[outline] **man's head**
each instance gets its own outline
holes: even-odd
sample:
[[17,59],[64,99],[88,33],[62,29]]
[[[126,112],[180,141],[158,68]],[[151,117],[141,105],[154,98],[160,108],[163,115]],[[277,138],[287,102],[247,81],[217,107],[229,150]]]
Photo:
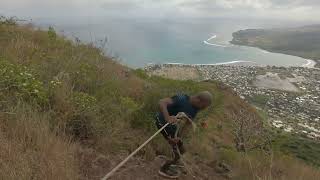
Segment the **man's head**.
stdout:
[[198,109],[202,110],[207,108],[208,107],[212,104],[212,101],[213,97],[211,93],[207,91],[202,91],[204,92],[201,92],[191,97],[191,101],[192,105]]

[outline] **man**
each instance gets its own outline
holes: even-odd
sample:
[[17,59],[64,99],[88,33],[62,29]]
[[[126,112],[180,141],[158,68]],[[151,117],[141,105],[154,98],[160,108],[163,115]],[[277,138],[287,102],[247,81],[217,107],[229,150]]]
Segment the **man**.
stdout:
[[163,165],[159,171],[160,175],[170,178],[178,178],[178,172],[171,169],[172,165],[177,165],[180,159],[180,154],[184,154],[185,150],[183,146],[183,143],[180,138],[176,138],[175,135],[177,128],[175,124],[177,121],[176,115],[180,112],[184,113],[193,121],[197,114],[201,110],[203,110],[210,106],[212,102],[212,95],[209,91],[204,91],[192,96],[185,95],[181,94],[176,95],[170,98],[161,99],[159,103],[159,107],[160,111],[156,114],[156,124],[159,129],[167,123],[171,123],[161,132],[164,137],[172,147],[174,154],[174,160],[168,161]]

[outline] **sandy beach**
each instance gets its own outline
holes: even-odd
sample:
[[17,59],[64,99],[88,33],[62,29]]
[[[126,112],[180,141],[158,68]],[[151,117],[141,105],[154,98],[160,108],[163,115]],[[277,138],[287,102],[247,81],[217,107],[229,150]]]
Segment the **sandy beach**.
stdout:
[[316,61],[308,59],[305,60],[307,61],[306,64],[302,65],[302,67],[311,68],[315,68],[316,63],[317,65]]

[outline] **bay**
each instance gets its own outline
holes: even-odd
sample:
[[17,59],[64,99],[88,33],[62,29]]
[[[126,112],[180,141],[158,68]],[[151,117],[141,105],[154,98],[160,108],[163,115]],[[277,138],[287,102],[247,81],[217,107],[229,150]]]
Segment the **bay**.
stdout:
[[100,48],[107,39],[106,45],[104,49],[107,54],[117,58],[120,62],[133,68],[143,67],[150,63],[155,63],[159,64],[164,63],[203,64],[209,64],[224,63],[236,61],[249,61],[264,65],[289,66],[300,66],[306,63],[305,59],[293,56],[268,52],[256,48],[231,45],[229,42],[232,38],[232,33],[241,29],[254,28],[265,28],[277,26],[274,24],[256,21],[251,21],[228,19],[196,19],[177,19],[119,18],[109,17],[79,18],[69,19],[35,19],[33,23],[44,28],[52,26],[59,32],[72,39],[78,38],[82,41],[89,43],[93,43]]

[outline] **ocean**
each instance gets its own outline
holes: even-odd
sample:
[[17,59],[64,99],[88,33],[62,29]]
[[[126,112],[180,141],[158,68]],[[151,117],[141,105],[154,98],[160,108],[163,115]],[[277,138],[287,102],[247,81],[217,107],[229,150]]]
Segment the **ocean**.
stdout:
[[288,66],[300,66],[307,63],[305,59],[293,56],[275,53],[267,52],[257,48],[238,46],[232,45],[228,42],[232,39],[232,33],[241,29],[254,28],[267,28],[279,26],[275,24],[256,21],[243,21],[228,19],[170,19],[124,18],[97,17],[99,18],[52,19],[34,19],[33,23],[44,28],[52,26],[60,33],[72,39],[78,38],[82,41],[89,43],[93,43],[97,46],[103,48],[107,54],[114,57],[124,64],[134,68],[143,67],[150,63],[157,63],[155,64],[168,63],[199,64],[210,64],[225,63],[241,61],[247,61],[265,65]]

